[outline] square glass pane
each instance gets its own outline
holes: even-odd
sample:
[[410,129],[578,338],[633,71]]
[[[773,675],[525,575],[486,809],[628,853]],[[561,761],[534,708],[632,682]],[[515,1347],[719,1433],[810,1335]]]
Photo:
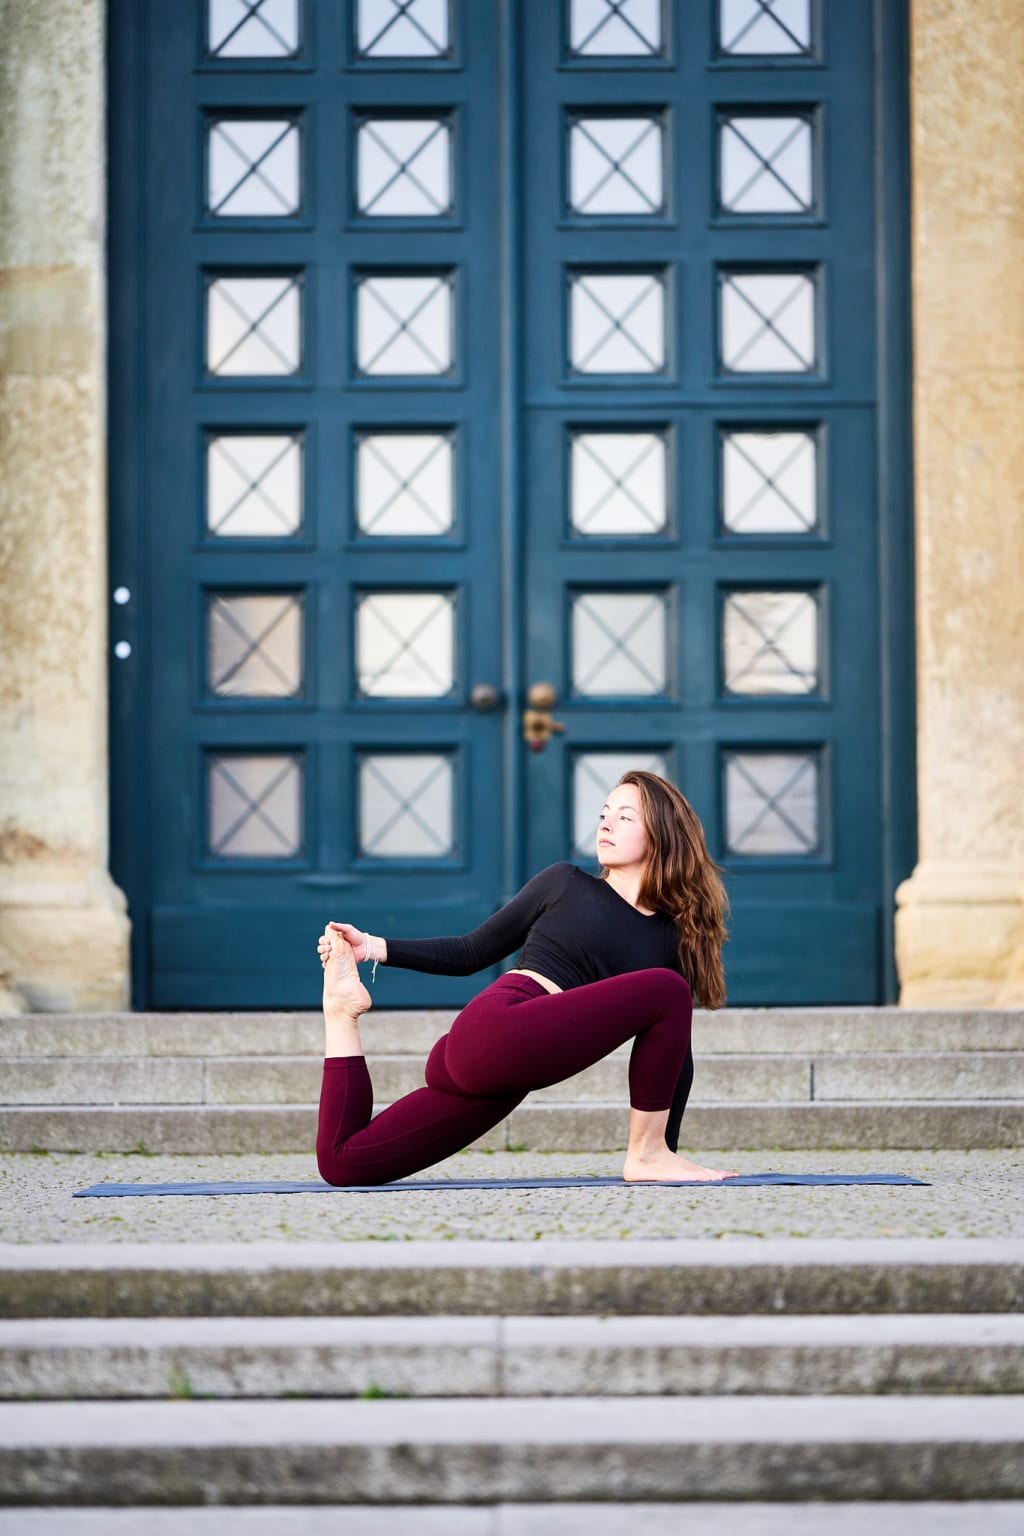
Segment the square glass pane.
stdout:
[[302,759],[298,754],[244,753],[208,754],[206,760],[207,814],[206,854],[218,858],[294,858],[302,854]]
[[580,373],[646,374],[663,371],[665,363],[664,279],[660,272],[628,273],[578,272],[571,274],[570,347],[571,368]]
[[301,304],[299,283],[295,275],[246,277],[228,275],[208,282],[206,371],[215,376],[268,376],[297,374],[301,365]]
[[817,752],[783,751],[738,751],[725,753],[725,840],[728,853],[756,856],[807,855],[819,851],[819,758]]
[[813,432],[736,431],[722,434],[722,522],[729,532],[750,535],[783,533],[801,534],[817,530],[817,440]]
[[664,755],[639,748],[631,751],[601,752],[582,752],[574,754],[572,790],[573,800],[574,854],[579,858],[596,860],[596,835],[601,809],[622,774],[630,770],[648,771],[667,777],[668,769]]
[[667,449],[664,435],[657,432],[629,432],[579,432],[572,435],[570,467],[571,483],[571,526],[574,533],[592,536],[638,536],[664,533],[667,520]]
[[658,214],[663,210],[663,131],[660,116],[647,115],[626,117],[582,117],[572,121],[569,139],[571,212],[580,215]]
[[302,525],[302,465],[303,441],[299,435],[262,435],[228,433],[209,438],[206,447],[206,534],[217,537],[268,538],[295,536]]
[[811,23],[811,0],[719,0],[719,48],[721,53],[729,55],[808,55],[812,50]]
[[438,375],[451,371],[453,357],[451,276],[447,273],[419,275],[365,276],[357,284],[357,365],[360,372],[369,375]]
[[356,515],[359,532],[376,536],[436,536],[450,531],[454,520],[453,471],[453,444],[450,435],[432,432],[371,434],[359,438],[357,446]]
[[369,58],[436,58],[445,56],[449,50],[449,0],[357,0],[356,44],[357,56]]
[[804,273],[724,273],[720,286],[721,310],[721,365],[729,372],[807,373],[816,368],[815,297],[814,281]]
[[356,626],[357,691],[363,697],[441,697],[449,694],[453,688],[455,643],[454,600],[449,592],[364,592],[357,599]]
[[207,44],[209,57],[223,59],[253,58],[264,59],[287,59],[295,56],[299,50],[299,0],[208,0],[208,23]]
[[662,0],[570,0],[570,50],[573,55],[585,57],[620,56],[652,57],[662,53]]
[[210,694],[224,698],[295,698],[303,693],[303,611],[301,598],[293,593],[261,593],[257,594],[211,593],[207,605],[207,677]]
[[357,207],[360,214],[368,216],[440,217],[451,212],[451,131],[446,119],[421,117],[368,119],[360,123],[357,132]]
[[359,850],[362,855],[378,858],[440,858],[451,854],[454,844],[454,773],[450,756],[433,753],[384,754],[365,755],[359,762]]
[[222,118],[209,123],[207,131],[207,214],[216,217],[289,217],[298,213],[300,206],[300,133],[296,123],[287,119],[258,119]]
[[819,688],[818,645],[818,604],[813,594],[805,591],[760,591],[731,591],[724,599],[722,621],[723,682],[726,693],[748,695],[797,695],[815,693]]
[[634,696],[663,694],[667,683],[667,598],[663,591],[625,592],[598,591],[575,594],[572,605],[572,688],[577,695],[598,696]]
[[723,117],[719,122],[720,210],[727,213],[800,215],[811,212],[814,202],[812,142],[812,127],[808,118],[777,115],[759,117],[745,114]]

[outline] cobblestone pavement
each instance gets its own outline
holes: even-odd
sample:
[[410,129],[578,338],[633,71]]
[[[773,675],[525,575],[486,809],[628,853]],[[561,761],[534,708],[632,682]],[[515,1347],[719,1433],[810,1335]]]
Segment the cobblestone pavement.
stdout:
[[[931,1187],[605,1188],[524,1191],[516,1189],[306,1194],[72,1200],[72,1193],[96,1183],[220,1180],[311,1180],[317,1178],[313,1157],[299,1154],[192,1156],[104,1154],[11,1154],[0,1156],[0,1241],[11,1243],[173,1241],[482,1239],[773,1238],[1024,1237],[1024,1150],[700,1152],[707,1164],[739,1171],[894,1172],[929,1180]],[[478,1178],[619,1174],[622,1154],[462,1153],[431,1170],[431,1177]]]

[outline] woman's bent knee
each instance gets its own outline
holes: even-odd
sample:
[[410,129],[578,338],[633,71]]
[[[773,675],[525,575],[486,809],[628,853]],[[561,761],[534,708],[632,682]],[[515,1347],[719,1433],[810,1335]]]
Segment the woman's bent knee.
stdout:
[[692,1008],[693,1001],[691,988],[686,978],[678,972],[666,967],[656,967],[649,970],[643,974],[652,977],[658,986],[674,1001],[687,1001]]
[[347,1181],[344,1174],[342,1161],[336,1153],[322,1153],[318,1151],[317,1156],[317,1163],[319,1175],[324,1182],[336,1187],[343,1187]]
[[350,1187],[356,1185],[370,1185],[386,1183],[401,1175],[386,1169],[380,1174],[376,1173],[372,1165],[362,1167],[353,1159],[346,1156],[345,1148],[335,1153],[325,1154],[318,1153],[318,1170],[322,1179],[328,1184],[337,1187]]

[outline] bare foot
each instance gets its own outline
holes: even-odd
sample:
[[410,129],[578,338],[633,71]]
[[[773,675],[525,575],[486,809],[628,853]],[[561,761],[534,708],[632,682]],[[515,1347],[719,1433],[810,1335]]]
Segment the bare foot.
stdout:
[[328,927],[324,932],[330,944],[330,953],[324,967],[323,1010],[327,1017],[343,1015],[354,1020],[373,1006],[370,994],[360,981],[357,966],[352,949],[342,935]]
[[724,1170],[710,1169],[663,1148],[649,1156],[639,1153],[627,1153],[623,1169],[624,1182],[709,1182],[737,1176],[736,1170]]

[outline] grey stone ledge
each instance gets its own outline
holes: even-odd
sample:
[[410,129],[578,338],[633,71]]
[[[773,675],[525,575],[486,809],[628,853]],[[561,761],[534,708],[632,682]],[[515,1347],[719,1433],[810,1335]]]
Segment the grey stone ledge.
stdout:
[[1024,1495],[1024,1397],[815,1398],[750,1396],[734,1398],[448,1399],[440,1413],[436,1401],[285,1401],[0,1404],[0,1477],[10,1502],[86,1503],[115,1491],[121,1503],[251,1502],[254,1491],[271,1501],[358,1503],[721,1498],[1018,1498]]
[[[726,1009],[712,1013],[699,1010],[694,1015],[694,1044],[698,1053],[740,1054],[785,1052],[1024,1051],[1024,1009],[921,1009],[837,1007],[797,1009]],[[317,1055],[322,1042],[322,1019],[314,1012],[41,1014],[0,1017],[0,1055],[155,1055],[160,1056]],[[422,1056],[450,1025],[458,1010],[375,1010],[362,1020],[367,1047],[371,1053],[414,1053]]]
[[[742,1103],[830,1101],[889,1102],[896,1100],[1024,1101],[1024,1052],[922,1052],[699,1055],[694,1103]],[[170,1056],[18,1056],[7,1061],[0,1102],[12,1106],[52,1105],[171,1104],[191,1105],[296,1104],[315,1101],[320,1093],[321,1057],[289,1055],[180,1057]],[[530,1104],[626,1101],[628,1053],[620,1051],[558,1085],[532,1093]],[[419,1055],[391,1053],[370,1058],[377,1098],[386,1103],[423,1085],[423,1061]]]
[[1024,1391],[1024,1318],[999,1314],[968,1316],[943,1314],[902,1316],[686,1317],[187,1318],[24,1320],[0,1322],[0,1399],[324,1396],[353,1398],[374,1390],[401,1397],[703,1394],[1018,1393]]
[[342,1528],[345,1536],[639,1536],[820,1536],[824,1528],[833,1536],[907,1536],[908,1531],[937,1536],[1019,1536],[1024,1524],[1024,1503],[991,1499],[983,1501],[938,1502],[776,1503],[746,1502],[510,1504],[371,1507],[364,1505],[335,1506],[191,1507],[184,1508],[0,1509],[0,1536],[138,1536],[143,1529],[147,1536],[337,1536]]
[[109,1507],[0,1510],[0,1536],[138,1536],[141,1529],[149,1536],[337,1536],[341,1528],[347,1536],[638,1536],[791,1536],[819,1536],[826,1527],[831,1536],[902,1536],[919,1531],[934,1536],[1017,1536],[1024,1526],[1024,1503],[990,1499],[982,1501],[936,1502],[777,1503],[744,1502],[513,1504],[409,1506],[317,1506],[209,1507],[116,1509]]
[[232,1316],[485,1315],[711,1315],[861,1312],[1015,1312],[1024,1304],[1024,1239],[892,1239],[877,1240],[683,1240],[480,1242],[461,1250],[444,1241],[220,1244],[13,1244],[0,1247],[0,1309],[6,1317]]
[[[1024,1144],[1024,1100],[922,1100],[770,1103],[692,1103],[687,1110],[682,1135],[682,1145],[750,1149],[888,1148],[907,1149],[1018,1147]],[[195,1105],[17,1105],[0,1109],[0,1152],[28,1152],[41,1149],[58,1152],[133,1151],[196,1154],[313,1152],[317,1108],[311,1104]],[[475,1145],[477,1149],[604,1152],[624,1148],[628,1127],[628,1104],[541,1102],[531,1097]]]

